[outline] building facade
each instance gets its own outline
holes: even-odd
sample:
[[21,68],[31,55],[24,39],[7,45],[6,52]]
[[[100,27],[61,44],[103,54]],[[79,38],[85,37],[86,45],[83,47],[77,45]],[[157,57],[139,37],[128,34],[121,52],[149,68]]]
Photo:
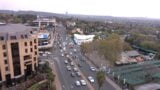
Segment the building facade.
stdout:
[[12,84],[14,81],[19,79],[25,77],[25,78],[30,75],[34,72],[36,71],[38,64],[38,59],[37,61],[38,55],[38,42],[37,33],[35,33],[33,32],[31,27],[26,26],[19,24],[8,24],[4,25],[0,25],[0,82],[5,82],[8,84]]

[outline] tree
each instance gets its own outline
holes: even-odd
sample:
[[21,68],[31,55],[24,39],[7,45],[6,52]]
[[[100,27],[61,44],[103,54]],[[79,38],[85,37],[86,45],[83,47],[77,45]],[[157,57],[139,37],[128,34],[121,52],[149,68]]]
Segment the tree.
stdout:
[[99,90],[100,90],[100,89],[103,85],[105,80],[105,73],[102,71],[98,71],[96,75],[96,77],[99,87]]
[[119,35],[115,34],[110,34],[108,38],[104,40],[100,40],[99,43],[98,47],[97,45],[98,48],[97,49],[100,54],[101,55],[105,57],[107,61],[108,59],[110,63],[112,66],[116,60],[117,61],[121,56],[121,52],[123,51],[123,44],[122,40],[121,40]]

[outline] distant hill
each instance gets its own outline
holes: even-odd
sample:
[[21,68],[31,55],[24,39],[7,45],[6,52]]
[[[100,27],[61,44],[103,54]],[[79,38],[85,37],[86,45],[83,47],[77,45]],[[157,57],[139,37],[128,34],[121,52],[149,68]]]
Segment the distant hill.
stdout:
[[16,15],[23,14],[29,14],[42,16],[46,17],[53,16],[65,16],[62,14],[52,13],[46,12],[32,11],[19,11],[5,10],[0,10],[0,13],[12,14]]
[[127,17],[118,17],[108,16],[104,16],[88,15],[72,14],[60,14],[47,12],[33,11],[20,11],[4,10],[0,10],[0,13],[12,14],[16,15],[23,14],[29,14],[42,16],[46,17],[50,17],[54,16],[62,18],[74,18],[82,20],[91,21],[99,21],[104,22],[108,21],[120,23],[126,23],[124,24],[133,23],[139,24],[142,25],[140,24],[145,25],[149,25],[154,26],[154,25],[158,26],[156,25],[160,26],[160,19],[142,18],[144,17],[131,17],[133,18]]

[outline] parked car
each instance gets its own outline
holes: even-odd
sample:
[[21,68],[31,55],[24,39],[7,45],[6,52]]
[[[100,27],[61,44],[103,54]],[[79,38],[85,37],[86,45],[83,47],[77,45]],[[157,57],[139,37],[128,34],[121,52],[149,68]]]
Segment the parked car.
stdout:
[[81,86],[80,80],[79,82],[78,79],[75,83],[76,86]]
[[73,62],[69,63],[72,65],[70,66],[74,66],[74,63]]
[[92,76],[88,76],[88,80],[92,83],[94,83],[95,82],[93,77]]
[[96,68],[92,66],[90,68],[91,71],[96,71]]
[[87,84],[85,80],[80,80],[81,84],[81,85],[86,86]]
[[75,67],[72,69],[76,72],[78,72],[78,69]]

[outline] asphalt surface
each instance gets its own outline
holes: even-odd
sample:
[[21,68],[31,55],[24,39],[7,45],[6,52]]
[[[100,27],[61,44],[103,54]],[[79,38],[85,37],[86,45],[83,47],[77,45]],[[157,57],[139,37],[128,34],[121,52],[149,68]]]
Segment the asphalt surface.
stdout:
[[[67,43],[67,44],[72,42],[73,43],[74,43],[72,39],[70,38],[72,37],[67,36],[65,27],[64,27],[61,25],[56,28],[58,35],[59,33],[59,39],[58,37],[55,41],[54,48],[51,55],[45,56],[46,57],[41,56],[40,58],[42,59],[46,59],[50,60],[50,63],[55,63],[58,75],[63,90],[90,90],[87,84],[87,86],[81,86],[77,87],[75,84],[75,81],[78,80],[85,79],[82,77],[77,77],[79,76],[73,77],[71,77],[71,71],[68,71],[66,67],[67,65],[63,62],[68,58],[61,56],[63,54],[61,53],[65,54],[63,53],[65,52],[60,52],[61,49],[59,47],[60,43],[63,47],[63,42]],[[89,65],[86,61],[87,59],[82,55],[80,51],[80,47],[79,46],[74,44],[72,49],[68,45],[64,46],[66,47],[66,51],[69,55],[71,51],[72,53],[73,54],[69,56],[74,56],[77,58],[73,59],[73,61],[76,65],[80,64],[82,67],[79,68],[82,73],[80,73],[84,75],[87,80],[88,75],[93,77],[95,81],[94,83],[90,83],[92,87],[96,90],[98,90],[98,85],[96,79],[96,72],[90,70],[90,66],[94,66],[93,65]],[[107,82],[105,80],[105,82],[102,87],[101,90],[117,90],[113,87]],[[73,51],[73,49],[76,49],[76,52]]]

